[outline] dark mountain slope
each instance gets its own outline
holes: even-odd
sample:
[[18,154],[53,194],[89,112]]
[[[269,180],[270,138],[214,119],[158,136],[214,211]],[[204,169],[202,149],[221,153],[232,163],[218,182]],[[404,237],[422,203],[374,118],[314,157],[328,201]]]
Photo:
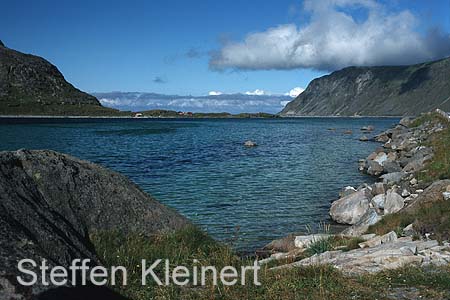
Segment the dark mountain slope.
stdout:
[[32,114],[39,115],[43,114],[56,115],[77,115],[114,114],[118,111],[102,107],[98,100],[94,97],[77,89],[65,80],[63,76],[56,67],[41,57],[23,53],[7,48],[0,41],[0,114]]
[[355,115],[382,116],[392,116],[413,115],[439,108],[450,112],[450,58],[411,66],[375,67],[349,67],[314,80],[309,85],[306,90],[284,108],[280,114],[284,116],[306,116],[334,115],[351,116]]

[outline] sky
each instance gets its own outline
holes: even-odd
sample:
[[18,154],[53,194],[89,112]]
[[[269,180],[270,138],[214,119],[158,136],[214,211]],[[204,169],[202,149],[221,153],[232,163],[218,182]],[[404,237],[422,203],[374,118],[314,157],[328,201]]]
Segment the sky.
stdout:
[[44,57],[57,66],[68,80],[77,87],[88,92],[131,91],[200,96],[213,92],[222,93],[239,93],[262,91],[266,94],[285,94],[296,88],[304,89],[312,79],[350,65],[377,65],[410,64],[450,56],[450,0],[324,0],[208,1],[204,0],[124,1],[49,1],[0,0],[2,13],[0,20],[0,39],[10,48]]

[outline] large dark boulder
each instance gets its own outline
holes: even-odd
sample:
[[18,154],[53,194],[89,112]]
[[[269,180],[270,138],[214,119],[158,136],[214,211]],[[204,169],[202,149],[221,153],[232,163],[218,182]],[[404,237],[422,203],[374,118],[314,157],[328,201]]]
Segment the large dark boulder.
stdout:
[[96,231],[114,230],[126,233],[139,233],[150,235],[158,232],[179,229],[189,224],[188,220],[176,212],[164,206],[142,191],[126,177],[95,164],[52,151],[34,151],[21,150],[13,152],[0,152],[0,299],[61,299],[61,295],[67,294],[74,295],[88,291],[90,295],[113,295],[105,288],[93,288],[94,292],[88,287],[72,288],[68,287],[56,289],[38,284],[31,287],[20,286],[15,279],[20,274],[17,268],[18,261],[25,258],[32,259],[40,263],[45,258],[50,266],[63,266],[67,268],[74,258],[90,258],[94,264],[100,264],[89,236]]

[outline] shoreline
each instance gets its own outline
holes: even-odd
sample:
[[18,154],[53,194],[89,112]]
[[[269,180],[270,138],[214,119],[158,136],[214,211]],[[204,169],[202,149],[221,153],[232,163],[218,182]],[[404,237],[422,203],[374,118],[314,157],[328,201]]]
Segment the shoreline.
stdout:
[[235,116],[225,117],[216,117],[212,116],[204,117],[172,117],[168,116],[164,117],[157,117],[145,116],[141,117],[125,116],[78,116],[74,115],[66,116],[44,115],[0,115],[0,119],[28,119],[26,118],[33,119],[299,119],[306,118],[304,119],[315,118],[348,118],[352,119],[371,118],[388,118],[397,119],[405,116],[338,116],[282,116],[274,115],[274,117],[239,117]]
[[[310,232],[306,235],[291,233],[287,236],[273,241],[259,250],[263,258],[259,263],[274,265],[269,270],[287,269],[322,264],[328,264],[350,275],[355,274],[377,273],[384,270],[397,269],[403,266],[414,266],[423,267],[431,265],[440,266],[450,263],[450,233],[440,228],[435,219],[447,211],[450,203],[450,180],[448,175],[430,175],[430,164],[442,160],[442,146],[447,151],[444,140],[449,133],[450,121],[449,115],[440,109],[416,118],[402,118],[398,124],[373,137],[378,144],[367,158],[359,160],[359,171],[376,179],[374,184],[361,183],[357,188],[350,186],[342,188],[339,194],[339,198],[331,203],[330,210],[331,223],[326,223],[316,232]],[[348,227],[340,232],[333,231],[333,224]],[[437,212],[429,207],[430,203],[443,208]],[[429,144],[437,138],[445,145]]]

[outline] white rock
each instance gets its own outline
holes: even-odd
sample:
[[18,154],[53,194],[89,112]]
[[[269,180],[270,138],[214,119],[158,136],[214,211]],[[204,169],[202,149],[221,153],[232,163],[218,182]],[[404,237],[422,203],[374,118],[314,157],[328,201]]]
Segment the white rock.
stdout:
[[444,200],[450,200],[450,192],[443,192],[443,194],[442,194],[444,198]]
[[402,193],[401,194],[402,197],[406,197],[410,196],[410,192],[406,189],[403,189]]
[[246,147],[256,147],[257,145],[256,143],[250,140],[249,140],[245,142],[244,145]]
[[321,240],[324,239],[331,237],[333,235],[327,234],[310,234],[312,235],[300,236],[296,236],[294,242],[296,248],[301,248],[299,249],[307,248],[313,243]]

